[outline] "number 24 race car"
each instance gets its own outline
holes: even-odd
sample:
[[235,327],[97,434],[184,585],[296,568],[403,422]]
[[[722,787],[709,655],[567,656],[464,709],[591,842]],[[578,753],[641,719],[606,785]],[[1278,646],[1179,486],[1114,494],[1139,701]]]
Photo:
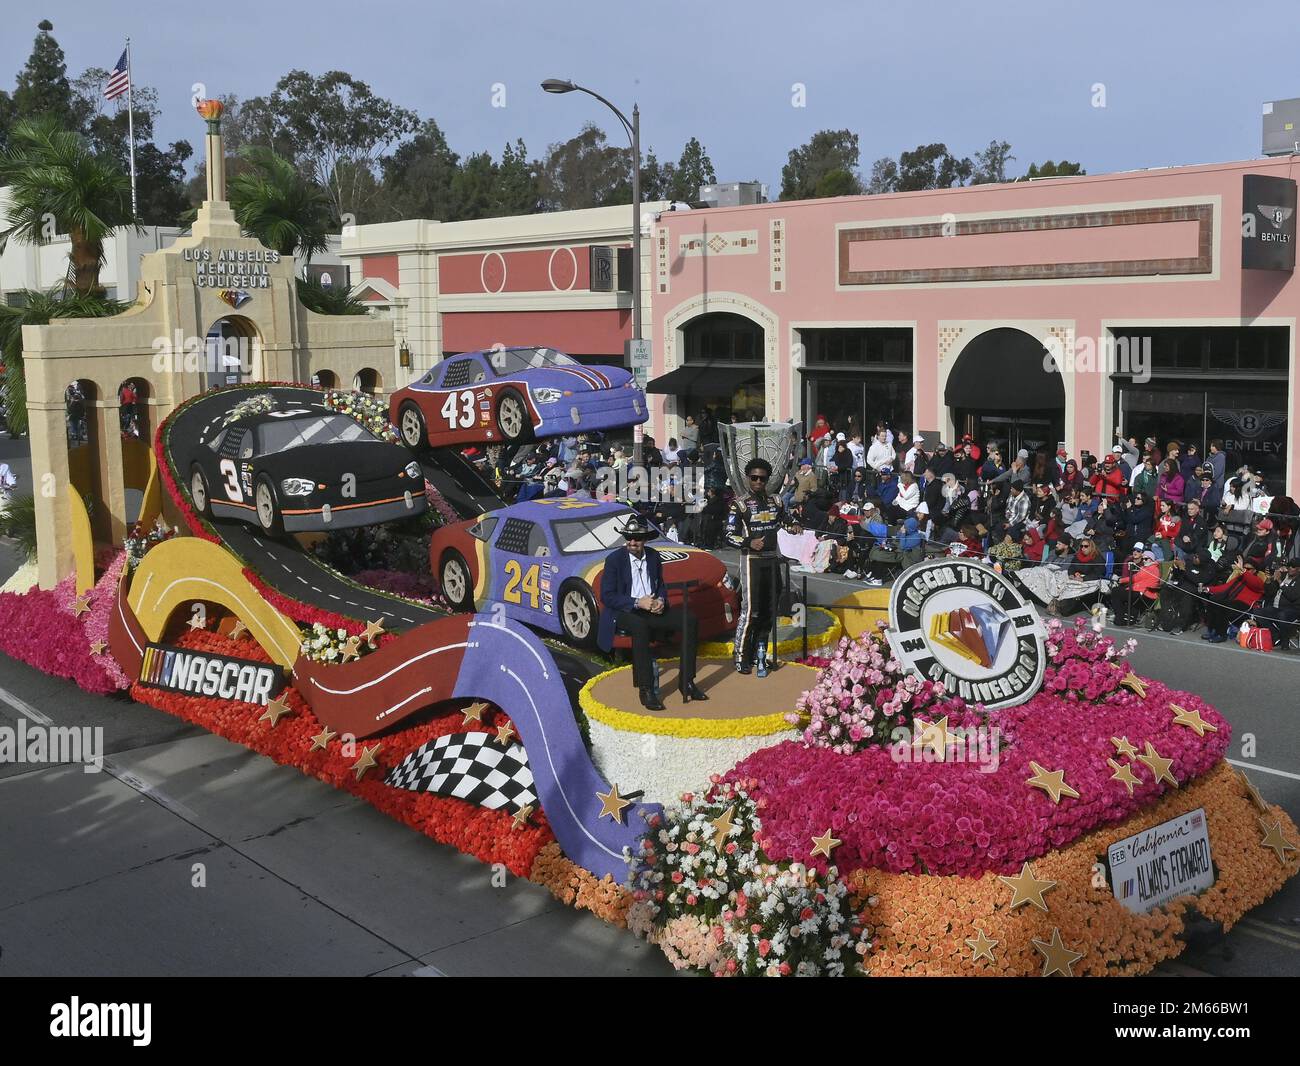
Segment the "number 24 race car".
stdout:
[[264,533],[274,536],[286,531],[330,530],[375,524],[421,514],[427,507],[422,470],[402,446],[383,440],[348,416],[314,403],[276,404],[267,393],[265,402],[247,401],[243,410],[236,408],[197,442],[189,459],[189,491],[195,509],[204,516],[235,518],[258,525]]
[[[439,577],[444,596],[460,611],[489,611],[498,604],[509,617],[564,636],[571,644],[590,647],[594,642],[597,628],[601,574],[608,554],[625,543],[620,531],[633,511],[625,505],[558,496],[516,504],[435,531],[430,546],[432,571]],[[699,621],[699,639],[704,640],[732,631],[736,616],[736,598],[723,563],[709,552],[662,538],[650,543],[663,557],[665,583],[693,582],[688,600]],[[681,604],[682,590],[669,587],[669,610]]]
[[634,426],[649,418],[645,396],[635,385],[631,373],[620,367],[585,365],[554,349],[527,347],[472,352],[447,357],[417,381],[391,394],[390,419],[409,448],[484,442],[516,444],[529,439]]

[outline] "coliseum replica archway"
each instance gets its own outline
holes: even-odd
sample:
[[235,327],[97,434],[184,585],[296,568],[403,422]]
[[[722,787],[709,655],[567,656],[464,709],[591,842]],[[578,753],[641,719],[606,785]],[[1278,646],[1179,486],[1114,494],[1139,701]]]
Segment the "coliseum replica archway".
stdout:
[[[121,545],[129,526],[126,485],[139,447],[123,430],[118,388],[128,378],[145,384],[135,405],[146,415],[141,425],[155,428],[176,405],[208,388],[238,379],[310,383],[316,370],[329,367],[331,381],[351,382],[362,370],[379,368],[380,381],[398,379],[392,323],[363,316],[323,316],[300,305],[295,292],[295,262],[243,234],[226,199],[219,103],[205,100],[198,108],[206,120],[207,194],[191,233],[166,248],[142,257],[137,301],[118,317],[90,320],[61,320],[46,326],[25,326],[23,335],[39,555],[39,585],[48,589],[74,569],[73,529],[84,528],[85,485],[91,483],[103,496],[91,502],[95,539]],[[74,477],[70,469],[65,391],[73,380],[86,384],[85,421],[97,454],[89,458],[93,476]]]

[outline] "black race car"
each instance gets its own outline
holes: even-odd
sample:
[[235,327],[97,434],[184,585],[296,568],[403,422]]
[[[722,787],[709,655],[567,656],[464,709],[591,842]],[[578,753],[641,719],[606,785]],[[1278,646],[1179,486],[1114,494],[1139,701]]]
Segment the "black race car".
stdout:
[[401,445],[383,440],[352,418],[315,403],[276,403],[268,393],[252,401],[246,401],[209,427],[193,451],[189,468],[189,491],[195,509],[205,516],[239,518],[274,536],[286,531],[323,531],[376,524],[421,514],[427,507],[422,470]]

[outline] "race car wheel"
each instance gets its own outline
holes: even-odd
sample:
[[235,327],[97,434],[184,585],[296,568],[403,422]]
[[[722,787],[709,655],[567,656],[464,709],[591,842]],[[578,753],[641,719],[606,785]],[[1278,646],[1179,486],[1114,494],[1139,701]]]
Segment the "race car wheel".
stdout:
[[198,464],[194,464],[191,471],[190,492],[195,511],[203,517],[211,517],[211,510],[207,482],[202,470]]
[[440,580],[443,593],[449,603],[459,611],[474,612],[473,583],[469,567],[461,554],[453,549],[444,554],[441,565]]
[[255,510],[258,523],[264,533],[275,538],[283,533],[283,522],[273,484],[265,474],[257,479],[254,494]]
[[507,390],[502,393],[497,405],[496,418],[498,430],[503,441],[509,444],[519,444],[530,438],[532,429],[526,405],[517,392]]
[[591,592],[583,583],[569,582],[562,586],[559,603],[559,615],[563,634],[570,643],[579,647],[589,647],[594,645],[596,635],[598,615],[594,598]]
[[402,404],[399,413],[398,425],[400,436],[407,447],[415,450],[424,449],[427,445],[427,435],[425,421],[421,411],[416,404],[409,402]]

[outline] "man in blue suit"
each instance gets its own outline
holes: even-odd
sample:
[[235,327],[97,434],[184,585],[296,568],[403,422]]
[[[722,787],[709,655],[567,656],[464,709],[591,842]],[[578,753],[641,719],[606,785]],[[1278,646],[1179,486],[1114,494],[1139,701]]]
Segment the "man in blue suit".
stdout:
[[697,631],[697,620],[689,610],[667,610],[668,597],[659,553],[646,545],[654,533],[641,517],[633,514],[621,531],[627,546],[615,550],[607,557],[601,579],[601,612],[598,631],[598,645],[608,652],[612,647],[615,628],[621,628],[632,639],[634,683],[638,686],[642,705],[651,710],[664,710],[654,678],[650,644],[653,638],[681,635],[680,688],[683,702],[708,698],[695,682]]

